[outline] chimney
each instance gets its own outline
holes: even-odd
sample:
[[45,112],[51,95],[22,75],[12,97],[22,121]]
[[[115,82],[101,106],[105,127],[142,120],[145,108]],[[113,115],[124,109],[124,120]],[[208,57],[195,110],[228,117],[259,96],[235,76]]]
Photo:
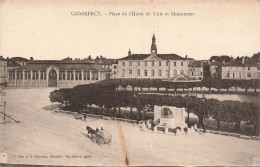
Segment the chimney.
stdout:
[[128,55],[129,57],[131,54],[131,52],[129,48]]
[[33,57],[30,57],[30,61],[33,61]]
[[242,65],[246,64],[245,63],[245,57],[242,57]]

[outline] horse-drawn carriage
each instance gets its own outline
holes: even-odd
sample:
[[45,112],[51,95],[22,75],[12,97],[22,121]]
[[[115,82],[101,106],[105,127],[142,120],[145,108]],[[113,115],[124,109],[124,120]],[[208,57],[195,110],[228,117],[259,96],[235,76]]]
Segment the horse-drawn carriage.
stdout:
[[88,126],[86,128],[87,132],[88,130],[88,134],[87,136],[93,141],[99,144],[100,145],[106,144],[110,144],[112,141],[112,135],[106,130],[100,129],[102,130],[95,130]]

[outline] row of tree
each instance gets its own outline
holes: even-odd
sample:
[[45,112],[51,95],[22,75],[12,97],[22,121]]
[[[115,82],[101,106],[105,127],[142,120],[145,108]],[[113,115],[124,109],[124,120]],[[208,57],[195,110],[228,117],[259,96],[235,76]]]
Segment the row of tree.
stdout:
[[177,92],[177,89],[183,89],[183,91],[186,89],[191,88],[193,93],[194,88],[197,87],[204,87],[208,88],[208,92],[212,94],[212,88],[213,88],[217,89],[219,94],[221,89],[226,89],[228,93],[230,88],[235,87],[236,92],[238,88],[244,88],[247,95],[248,89],[253,88],[255,93],[256,93],[256,89],[260,89],[260,80],[258,79],[246,80],[239,80],[223,79],[205,78],[200,82],[194,83],[196,82],[178,82],[172,83],[174,82],[168,82],[161,79],[138,79],[134,78],[132,79],[113,79],[109,80],[104,83],[105,84],[110,83],[108,84],[113,85],[118,88],[119,86],[125,90],[126,90],[127,86],[131,86],[134,92],[136,88],[140,88],[141,91],[143,91],[143,88],[148,88],[150,92],[150,88],[156,88],[158,93],[160,88],[164,88],[166,89],[166,93],[168,93],[168,89],[173,89]]
[[90,111],[93,104],[100,107],[103,111],[104,108],[108,113],[112,108],[116,117],[121,117],[121,107],[129,107],[131,115],[134,107],[138,113],[138,120],[142,120],[142,113],[146,112],[149,105],[152,109],[155,105],[161,106],[165,105],[169,106],[173,106],[181,108],[183,107],[186,108],[188,115],[187,123],[189,124],[189,114],[192,113],[198,116],[199,120],[199,124],[203,127],[205,127],[205,117],[213,117],[217,121],[218,129],[221,130],[220,121],[229,122],[234,122],[236,126],[236,131],[239,132],[240,128],[241,121],[244,121],[254,125],[254,132],[257,136],[258,132],[260,114],[258,109],[257,104],[245,102],[233,101],[229,100],[225,101],[220,101],[216,99],[206,99],[198,98],[194,96],[182,96],[156,95],[140,94],[136,92],[130,91],[116,91],[117,85],[112,82],[106,81],[87,85],[80,85],[75,87],[71,89],[61,89],[51,92],[50,97],[51,102],[58,102],[64,104],[74,110],[79,111],[89,107]]

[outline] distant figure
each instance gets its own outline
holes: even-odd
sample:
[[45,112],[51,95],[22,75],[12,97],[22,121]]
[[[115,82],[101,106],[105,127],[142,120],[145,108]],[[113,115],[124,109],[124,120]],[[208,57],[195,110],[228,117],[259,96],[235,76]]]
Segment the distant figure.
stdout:
[[86,114],[82,115],[84,116],[84,121],[86,121]]
[[98,127],[97,129],[96,127],[96,134],[99,130]]
[[104,130],[102,126],[101,129],[102,130]]

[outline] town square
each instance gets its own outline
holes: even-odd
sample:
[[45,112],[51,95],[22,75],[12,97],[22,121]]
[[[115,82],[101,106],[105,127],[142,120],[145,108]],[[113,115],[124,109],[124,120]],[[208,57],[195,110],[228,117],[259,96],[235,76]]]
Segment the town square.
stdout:
[[[23,0],[25,3],[16,0],[0,2],[0,44],[0,166],[148,166],[260,166],[260,160],[260,50],[259,46],[260,12],[259,2],[253,0],[225,1],[214,2],[204,1],[188,1],[181,3],[177,1],[143,1],[139,3],[123,1],[114,2],[78,1],[55,1],[51,2]],[[243,12],[240,10],[243,3]]]

